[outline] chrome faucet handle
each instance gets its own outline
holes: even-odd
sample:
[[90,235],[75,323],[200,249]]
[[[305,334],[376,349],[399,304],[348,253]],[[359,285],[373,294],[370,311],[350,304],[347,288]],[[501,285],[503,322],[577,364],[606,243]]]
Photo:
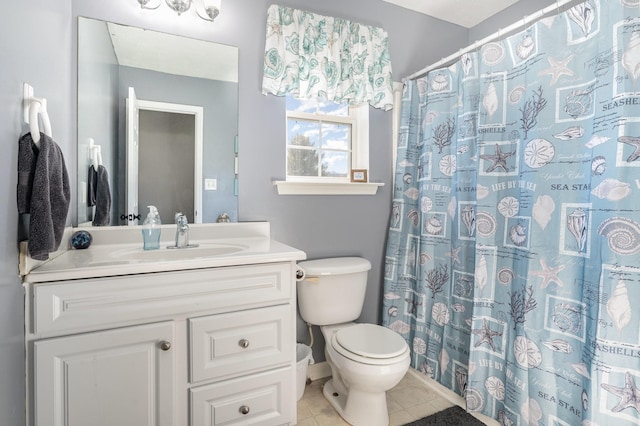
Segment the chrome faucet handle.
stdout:
[[188,221],[187,216],[181,213],[176,213],[175,218],[176,224],[181,227],[188,225]]

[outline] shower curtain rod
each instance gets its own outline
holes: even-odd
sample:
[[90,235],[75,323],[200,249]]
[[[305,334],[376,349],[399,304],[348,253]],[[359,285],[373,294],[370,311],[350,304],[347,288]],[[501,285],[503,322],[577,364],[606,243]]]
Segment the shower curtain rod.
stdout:
[[525,27],[530,23],[538,20],[555,11],[559,11],[560,8],[570,3],[581,3],[585,0],[557,0],[556,3],[551,5],[523,18],[523,19],[482,39],[460,50],[453,54],[402,79],[403,82],[424,76],[430,71],[452,62],[464,54],[474,50],[485,44],[500,38],[505,35]]

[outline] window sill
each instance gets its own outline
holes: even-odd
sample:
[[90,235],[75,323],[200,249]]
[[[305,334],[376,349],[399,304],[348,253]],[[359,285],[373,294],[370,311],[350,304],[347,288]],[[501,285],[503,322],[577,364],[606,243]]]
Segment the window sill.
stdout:
[[384,186],[384,183],[376,183],[364,182],[360,183],[350,182],[332,182],[328,183],[318,182],[303,182],[281,181],[273,181],[273,185],[277,186],[278,195],[375,195],[379,187]]

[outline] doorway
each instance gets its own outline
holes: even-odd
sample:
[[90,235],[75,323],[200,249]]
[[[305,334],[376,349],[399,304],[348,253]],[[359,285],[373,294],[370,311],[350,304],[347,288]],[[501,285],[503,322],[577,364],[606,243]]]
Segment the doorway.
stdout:
[[129,220],[128,225],[137,225],[146,217],[147,205],[154,205],[158,208],[162,223],[173,223],[175,213],[180,212],[186,215],[190,223],[202,223],[202,184],[203,108],[197,106],[166,103],[136,99],[134,90],[130,88],[127,104],[127,211],[139,212],[140,220]]

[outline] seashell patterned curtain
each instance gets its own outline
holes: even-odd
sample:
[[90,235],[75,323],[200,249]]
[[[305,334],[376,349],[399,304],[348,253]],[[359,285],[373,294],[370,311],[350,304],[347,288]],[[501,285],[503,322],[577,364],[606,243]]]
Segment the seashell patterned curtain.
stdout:
[[516,35],[484,45],[452,65],[406,83],[402,99],[395,189],[385,258],[383,324],[404,336],[412,349],[412,366],[466,399],[466,410],[484,414],[506,425],[640,425],[640,179],[640,11],[638,0],[588,0],[561,14],[540,20]]
[[365,25],[344,19],[324,16],[283,6],[273,5],[268,8],[262,93],[280,96],[290,95],[300,99],[321,98],[352,105],[367,103],[374,107],[385,110],[393,109],[393,101],[391,66],[388,49],[388,35],[383,29]]

